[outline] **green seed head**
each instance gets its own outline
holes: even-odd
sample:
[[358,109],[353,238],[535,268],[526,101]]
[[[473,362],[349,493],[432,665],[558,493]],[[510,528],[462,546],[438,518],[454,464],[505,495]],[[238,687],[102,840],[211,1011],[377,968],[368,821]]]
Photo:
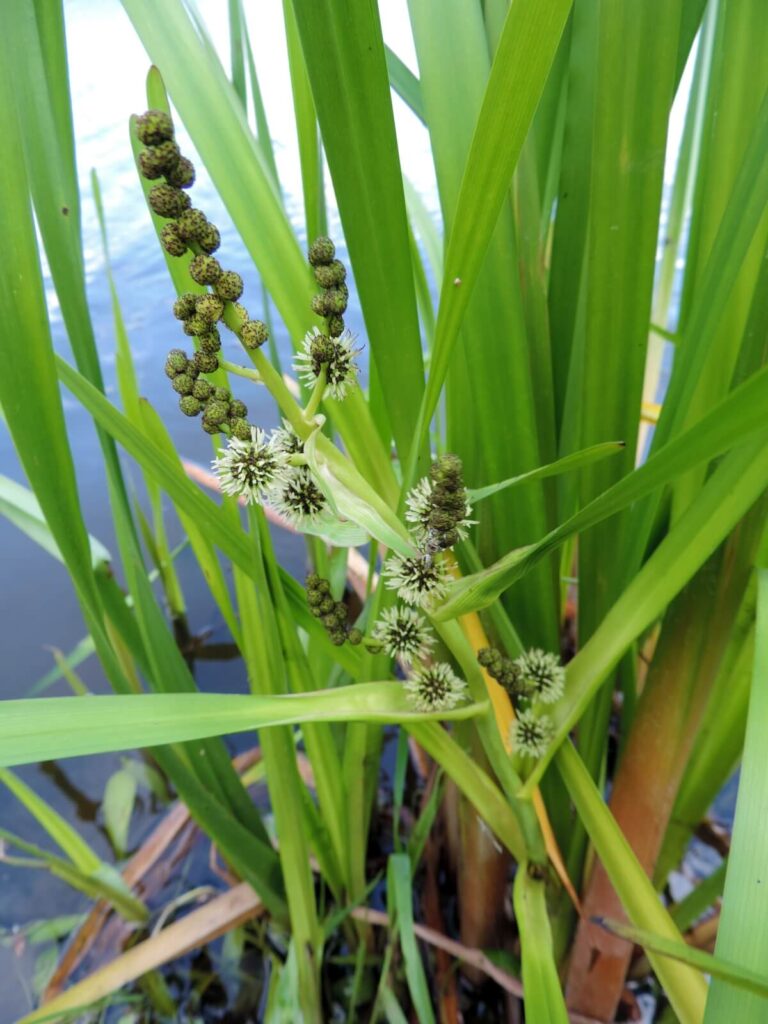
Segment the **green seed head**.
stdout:
[[308,252],[308,261],[313,267],[316,266],[329,264],[333,261],[335,254],[335,247],[332,241],[328,237],[320,236],[310,246]]
[[453,529],[455,524],[455,517],[451,512],[444,509],[435,508],[430,513],[428,519],[429,527],[439,533]]
[[177,224],[177,229],[181,238],[188,242],[199,241],[200,237],[205,231],[208,226],[208,221],[203,212],[193,207],[184,211],[178,219]]
[[239,274],[233,271],[223,271],[215,284],[214,289],[216,293],[222,300],[227,301],[235,302],[241,297],[243,290],[243,281]]
[[173,305],[173,313],[176,318],[183,321],[192,316],[195,312],[198,295],[191,293],[184,293],[176,299]]
[[183,331],[189,336],[199,336],[210,331],[211,324],[209,320],[196,313],[183,322]]
[[148,200],[151,207],[157,215],[166,218],[176,218],[186,209],[190,208],[191,202],[188,194],[167,184],[159,184],[152,187],[149,193]]
[[360,629],[354,627],[349,630],[347,637],[348,640],[351,645],[356,646],[360,644],[363,638],[363,635]]
[[268,331],[266,325],[262,322],[258,320],[249,320],[241,327],[241,336],[243,344],[250,349],[254,349],[258,348],[265,343],[268,337]]
[[218,367],[218,357],[214,354],[198,350],[193,357],[192,363],[198,373],[203,373],[207,374],[214,373]]
[[230,419],[230,429],[233,436],[243,441],[251,441],[251,427],[247,420],[243,418]]
[[339,285],[343,283],[346,277],[346,268],[342,262],[334,259],[328,264],[321,264],[315,267],[314,272],[315,279],[320,286],[324,288],[331,288]]
[[203,252],[209,255],[213,253],[219,248],[221,241],[220,233],[215,225],[208,223],[200,233],[197,240],[199,245]]
[[226,388],[222,387],[215,387],[214,392],[214,399],[217,401],[223,402],[228,405],[231,402],[232,398],[230,391]]
[[219,332],[216,327],[212,327],[205,333],[197,337],[201,350],[208,353],[215,353],[219,351],[221,347],[221,341]]
[[160,235],[161,244],[165,250],[169,255],[177,257],[183,256],[187,250],[187,245],[179,234],[175,223],[170,223],[163,226]]
[[335,315],[328,318],[328,327],[327,327],[329,335],[333,338],[340,337],[344,330],[344,321],[342,316],[338,315]]
[[318,334],[313,337],[310,347],[310,355],[313,361],[313,369],[316,375],[319,374],[322,364],[327,363],[332,359],[335,351],[334,344],[326,335]]
[[142,143],[147,146],[153,146],[168,140],[172,140],[174,136],[174,129],[171,117],[164,111],[152,109],[137,117],[136,124],[137,136]]
[[430,468],[430,475],[432,479],[436,484],[441,483],[445,485],[456,484],[452,489],[457,489],[461,484],[463,468],[461,459],[454,454],[447,453],[435,461]]
[[172,379],[172,386],[175,391],[181,395],[191,395],[195,382],[192,376],[185,372],[179,374]]
[[325,317],[331,314],[326,301],[327,292],[324,291],[313,296],[311,300],[311,307],[313,312],[320,317]]
[[191,276],[195,282],[201,285],[213,285],[219,278],[222,272],[220,264],[216,258],[208,255],[201,254],[194,257],[190,263],[189,270]]
[[185,372],[188,362],[188,357],[181,349],[173,349],[168,354],[165,364],[165,372],[169,378],[174,378],[179,374]]
[[169,170],[166,174],[166,179],[169,185],[179,188],[190,188],[195,180],[195,171],[194,166],[190,160],[185,157],[181,156],[175,168]]
[[205,379],[200,378],[195,381],[192,391],[192,395],[200,402],[207,402],[211,397],[214,390],[213,386]]
[[478,663],[487,669],[492,678],[497,678],[502,668],[503,659],[500,651],[491,647],[478,649],[477,656]]
[[[215,324],[222,316],[224,307],[222,300],[212,293],[204,294],[198,301],[196,309],[196,315],[203,318],[211,324]],[[212,257],[204,257],[207,259],[212,259]]]
[[221,424],[227,419],[229,411],[226,403],[214,400],[208,402],[205,408],[204,418],[210,423]]
[[244,418],[247,416],[248,412],[247,406],[241,400],[233,399],[230,403],[230,416],[233,418]]
[[199,414],[202,409],[202,405],[198,398],[191,394],[182,396],[179,401],[179,407],[184,415],[193,417]]
[[326,290],[325,295],[325,304],[327,311],[326,315],[342,315],[346,310],[348,302],[348,289],[346,285],[342,283],[337,287]]
[[175,142],[167,140],[141,151],[139,158],[140,169],[143,176],[151,180],[159,177],[175,168],[178,163],[180,155],[179,149]]
[[139,168],[142,175],[145,179],[152,180],[160,178],[164,172],[164,165],[162,157],[156,154],[155,147],[151,147],[143,150],[139,153]]
[[209,420],[207,420],[204,413],[202,421],[202,427],[205,432],[211,435],[217,434],[221,432],[221,424],[213,423]]
[[233,303],[233,310],[239,320],[241,325],[247,322],[250,318],[247,310],[245,306],[238,302]]

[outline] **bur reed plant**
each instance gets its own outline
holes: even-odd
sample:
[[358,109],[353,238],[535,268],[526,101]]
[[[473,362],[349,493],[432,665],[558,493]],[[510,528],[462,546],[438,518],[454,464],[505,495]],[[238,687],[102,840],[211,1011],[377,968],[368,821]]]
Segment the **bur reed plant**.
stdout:
[[[220,501],[188,479],[165,424],[140,393],[113,281],[120,404],[106,398],[86,295],[63,17],[60,4],[11,5],[0,63],[0,128],[5,145],[0,231],[6,252],[0,291],[5,337],[0,403],[31,490],[3,482],[2,512],[57,553],[70,573],[92,644],[114,696],[4,700],[0,723],[2,780],[44,826],[64,856],[46,865],[138,922],[151,912],[9,768],[43,759],[143,747],[260,907],[286,955],[273,972],[266,1020],[459,1020],[459,990],[443,954],[415,939],[423,913],[464,942],[463,1000],[483,976],[468,947],[506,949],[502,980],[532,1023],[626,1017],[629,979],[648,975],[661,1021],[761,1021],[766,1014],[766,781],[762,753],[767,675],[768,299],[768,30],[761,0],[410,2],[417,73],[384,45],[376,5],[285,0],[284,16],[302,175],[305,252],[286,214],[242,5],[229,3],[230,65],[225,71],[196,12],[179,1],[122,0],[151,60],[146,111],[129,125],[138,171],[173,286],[164,287],[178,325],[155,364],[210,438]],[[249,694],[199,693],[150,580],[147,551],[154,557],[166,604],[177,618],[185,607],[161,517],[162,498],[171,503],[242,658]],[[193,207],[195,168],[177,147],[175,123],[183,121],[296,351],[290,368],[281,366],[268,328],[204,212]],[[99,433],[118,549],[111,557],[86,536],[59,385],[89,412]],[[676,903],[667,885],[714,798],[741,761],[736,818],[724,867]],[[439,229],[401,171],[393,115],[394,93],[429,130],[441,213]],[[400,726],[390,850],[383,879],[366,855],[378,819],[383,727]],[[219,737],[257,729],[274,823],[270,833]],[[111,975],[88,977],[25,1018],[37,1021],[91,1003],[135,978],[119,958]],[[297,581],[278,563],[267,524],[268,509],[307,537],[308,576]],[[47,257],[75,365],[52,350],[37,244]],[[444,780],[409,818],[402,814],[409,747],[416,765],[434,764]],[[143,525],[127,495],[122,456],[140,468],[155,515]],[[248,417],[254,387],[267,387],[284,426],[272,432]],[[349,255],[349,269],[327,236],[326,162]],[[685,104],[682,140],[669,184],[663,162],[675,97]],[[328,965],[340,949],[355,962],[343,991],[330,993]],[[354,339],[344,323],[352,269],[365,332]],[[377,882],[387,897],[386,933],[363,911]],[[456,921],[434,899],[441,846],[443,885],[456,888]],[[363,555],[367,574],[353,607],[343,585]],[[704,914],[718,924],[714,955],[696,947]],[[240,339],[240,362],[222,358],[225,332]],[[298,726],[313,785],[297,770]],[[172,940],[152,968],[176,955]]]

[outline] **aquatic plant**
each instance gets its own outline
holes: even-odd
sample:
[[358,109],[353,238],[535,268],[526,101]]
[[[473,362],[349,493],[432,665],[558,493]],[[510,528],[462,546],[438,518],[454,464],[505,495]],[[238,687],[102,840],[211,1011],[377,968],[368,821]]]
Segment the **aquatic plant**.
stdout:
[[[151,910],[9,767],[44,759],[143,747],[239,883],[199,944],[259,910],[280,957],[270,983],[270,1003],[295,1020],[403,1018],[458,1020],[459,990],[444,957],[423,957],[415,938],[449,929],[435,895],[451,886],[468,979],[485,970],[524,1003],[526,1021],[614,1020],[638,945],[660,1004],[682,1022],[762,1019],[765,893],[754,885],[768,852],[761,819],[766,783],[760,760],[766,665],[766,401],[768,118],[764,13],[759,2],[571,3],[410,3],[418,75],[385,48],[376,4],[285,3],[285,25],[301,158],[305,253],[286,212],[241,4],[230,3],[231,82],[198,17],[179,1],[122,0],[151,60],[146,112],[130,120],[138,177],[176,295],[161,281],[178,327],[154,366],[211,440],[216,500],[187,476],[168,423],[142,398],[113,280],[119,401],[107,397],[88,307],[61,6],[11,11],[0,44],[0,129],[6,149],[0,223],[6,258],[0,302],[6,336],[0,405],[31,490],[3,483],[1,510],[65,563],[111,695],[4,700],[0,717],[0,779],[48,831],[63,857],[3,832],[3,841],[136,923]],[[211,596],[242,658],[245,694],[200,693],[177,639],[187,612],[164,522],[164,501],[174,507]],[[739,800],[728,864],[673,907],[664,888],[714,797],[743,755]],[[100,437],[117,549],[109,556],[85,530],[59,385],[91,415]],[[395,90],[429,131],[440,206],[440,228],[401,172],[390,90]],[[197,175],[210,174],[265,290],[245,295],[252,266],[230,267],[220,228],[192,203]],[[220,737],[257,728],[271,819],[254,804]],[[278,562],[271,529],[286,526],[305,535],[309,570],[304,587]],[[38,245],[46,256],[76,365],[53,352]],[[390,819],[378,812],[383,725],[400,728]],[[715,957],[683,943],[682,931],[719,900],[725,884]],[[688,105],[672,183],[665,192],[664,155],[676,95]],[[88,1005],[99,981],[87,977],[26,1019]],[[283,427],[253,421],[246,403],[257,387],[269,394]],[[369,896],[386,860],[387,931],[382,939]],[[138,512],[125,481],[123,457],[141,473],[152,516]],[[329,239],[324,159],[339,211],[345,250]],[[183,121],[201,158],[198,169],[180,152],[174,122]],[[502,969],[476,952],[499,942],[515,952]],[[169,1005],[158,974],[144,982],[156,1005]],[[409,744],[423,789],[406,786]],[[380,864],[368,852],[388,820]],[[360,300],[362,323],[349,316],[350,294]],[[66,678],[82,693],[69,656]],[[440,827],[451,850],[441,863]],[[282,373],[289,339],[292,375]]]

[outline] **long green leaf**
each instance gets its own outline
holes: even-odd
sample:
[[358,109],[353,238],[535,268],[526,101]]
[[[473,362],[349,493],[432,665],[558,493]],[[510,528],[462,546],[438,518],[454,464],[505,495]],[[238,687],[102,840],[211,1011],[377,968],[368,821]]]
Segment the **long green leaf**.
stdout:
[[615,484],[538,543],[512,552],[481,573],[465,578],[452,585],[445,603],[435,615],[442,620],[485,606],[528,570],[529,566],[572,535],[582,532],[660,488],[687,470],[746,440],[764,426],[763,410],[768,399],[768,368],[764,368],[736,389],[696,425],[677,437],[631,474]]
[[[662,542],[609,611],[597,630],[567,668],[566,695],[555,711],[556,727],[555,744],[563,743],[598,688],[632,641],[655,620],[755,502],[765,488],[768,471],[768,448],[762,439],[732,452],[723,460],[696,500]],[[551,756],[553,748],[537,764],[526,785],[529,790],[541,776]]]
[[[607,807],[573,745],[567,740],[558,751],[556,761],[557,767],[593,844],[630,919],[635,926],[647,929],[674,942],[682,944],[682,939],[667,911],[662,905],[652,885]],[[649,949],[649,958],[682,1024],[699,1024],[702,1018],[707,989],[706,982],[688,967],[657,955]]]
[[[720,925],[715,950],[717,957],[725,959],[748,971],[764,971],[768,952],[768,898],[764,871],[768,860],[768,824],[765,813],[768,785],[765,769],[765,732],[768,721],[768,570],[762,568],[759,572],[755,655],[747,729],[731,847],[725,885]],[[736,990],[716,980],[712,984],[705,1017],[706,1024],[727,1020],[757,1021],[765,1016],[768,1005],[753,994]]]
[[567,456],[552,463],[531,471],[503,481],[483,487],[468,490],[468,497],[474,505],[485,498],[514,486],[537,479],[545,478],[562,474],[618,453],[625,447],[625,442],[604,442]]
[[[740,964],[728,961],[682,942],[677,942],[611,919],[596,918],[595,922],[610,932],[650,951],[686,964],[727,984],[729,993],[734,997],[725,1017],[717,1018],[728,1020],[749,1020],[748,1016],[733,1016],[736,1005],[734,987],[741,993],[751,993],[764,999],[768,997],[768,976],[745,968]],[[765,1012],[768,1004],[757,1000],[749,1000],[759,1012]],[[745,1013],[739,1006],[737,1012]]]
[[394,921],[398,933],[405,966],[405,972],[412,1001],[420,1024],[434,1024],[435,1020],[423,965],[413,928],[413,901],[410,858],[406,853],[390,854],[388,862],[387,877],[388,902],[390,907],[390,919]]
[[454,224],[448,243],[431,367],[412,450],[410,465],[415,466],[416,453],[427,430],[439,397],[464,314],[512,177],[513,171],[541,94],[571,7],[571,0],[556,0],[543,6],[535,0],[517,0],[511,6],[497,50],[466,166],[457,203]]
[[172,743],[310,720],[383,722],[419,722],[431,719],[463,719],[486,713],[486,704],[471,704],[443,713],[421,713],[414,711],[401,684],[384,682],[361,684],[312,694],[267,696],[189,693],[73,698],[40,698],[3,701],[0,722],[0,767],[80,755]]
[[[32,491],[0,473],[0,513],[60,562],[64,560],[55,538],[42,513],[39,503]],[[94,570],[111,562],[111,555],[104,545],[97,539],[89,534],[88,539],[90,547],[92,563]]]
[[545,877],[534,874],[527,863],[518,864],[514,885],[514,901],[515,915],[520,933],[522,957],[522,974],[526,1020],[534,1024],[567,1024],[569,1019],[555,963],[550,924],[547,912]]
[[377,6],[372,3],[317,4],[314,0],[292,0],[328,161],[355,275],[377,375],[386,402],[396,446],[403,460],[411,443],[423,387],[423,367],[405,207],[385,55]]

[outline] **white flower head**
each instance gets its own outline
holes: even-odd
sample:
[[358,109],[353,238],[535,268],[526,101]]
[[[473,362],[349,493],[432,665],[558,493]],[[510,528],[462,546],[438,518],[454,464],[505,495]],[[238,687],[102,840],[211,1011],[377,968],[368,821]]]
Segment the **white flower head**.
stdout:
[[383,571],[387,587],[396,590],[401,599],[409,604],[425,608],[446,593],[450,577],[442,560],[419,557],[404,557],[398,554],[392,554],[385,563]]
[[289,421],[284,419],[282,427],[273,431],[273,437],[275,445],[279,450],[289,456],[302,453],[304,449],[304,444],[294,430]]
[[467,685],[465,681],[456,676],[449,664],[441,662],[428,666],[422,666],[404,684],[404,688],[415,709],[419,711],[445,711],[456,707],[467,695]]
[[397,606],[384,610],[374,626],[372,634],[373,638],[380,643],[391,657],[399,657],[406,665],[425,657],[434,645],[434,637],[430,634],[425,618],[412,608]]
[[[477,522],[471,519],[472,508],[463,489],[451,495],[450,501],[460,507],[448,509],[440,506],[435,500],[435,487],[430,477],[423,477],[409,492],[406,499],[405,520],[410,523],[415,539],[420,546],[433,553],[452,546],[459,541],[467,539],[469,528]],[[441,495],[439,501],[445,500]]]
[[565,671],[557,655],[535,648],[520,655],[515,661],[525,688],[526,693],[531,699],[540,701],[546,704],[553,704],[563,695],[565,679]]
[[320,374],[322,366],[326,366],[326,393],[336,400],[342,400],[356,380],[358,368],[354,357],[362,350],[354,345],[354,337],[347,329],[338,337],[332,339],[315,328],[305,336],[301,351],[295,356],[293,364],[295,371],[309,387],[314,386]]
[[269,503],[291,523],[299,529],[306,523],[316,523],[328,507],[326,498],[315,482],[311,472],[307,466],[291,467],[288,472],[274,489],[269,493]]
[[413,525],[414,536],[420,541],[425,537],[429,527],[429,518],[431,510],[432,483],[428,477],[424,477],[407,493],[405,519]]
[[247,503],[260,503],[271,489],[286,477],[289,471],[288,456],[277,447],[274,436],[269,438],[261,429],[251,426],[251,437],[248,441],[231,436],[225,450],[212,462],[222,493],[236,497],[242,496]]
[[538,716],[531,710],[520,711],[511,727],[513,745],[516,751],[522,754],[526,754],[537,759],[542,757],[554,736],[554,727],[551,719],[545,715]]

